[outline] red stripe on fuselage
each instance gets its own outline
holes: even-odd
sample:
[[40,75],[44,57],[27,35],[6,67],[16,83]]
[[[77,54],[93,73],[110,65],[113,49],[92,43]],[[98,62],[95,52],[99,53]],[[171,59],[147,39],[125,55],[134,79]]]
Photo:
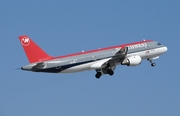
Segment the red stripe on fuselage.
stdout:
[[82,55],[83,54],[87,54],[97,52],[105,50],[107,50],[115,48],[120,48],[121,47],[122,48],[126,46],[129,46],[139,44],[150,42],[152,42],[152,40],[144,40],[146,41],[135,42],[127,44],[125,44],[114,46],[104,48],[100,48],[95,50],[86,51],[73,54],[64,55],[64,56],[55,57],[52,59],[65,58],[75,56]]

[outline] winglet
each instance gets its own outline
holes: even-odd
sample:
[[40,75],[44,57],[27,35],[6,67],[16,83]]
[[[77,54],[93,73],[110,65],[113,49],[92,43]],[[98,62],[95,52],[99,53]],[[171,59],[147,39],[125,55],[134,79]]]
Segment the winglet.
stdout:
[[20,41],[25,52],[28,59],[30,63],[42,61],[43,61],[53,58],[50,56],[44,51],[34,42],[27,36],[25,35],[22,36],[19,36]]

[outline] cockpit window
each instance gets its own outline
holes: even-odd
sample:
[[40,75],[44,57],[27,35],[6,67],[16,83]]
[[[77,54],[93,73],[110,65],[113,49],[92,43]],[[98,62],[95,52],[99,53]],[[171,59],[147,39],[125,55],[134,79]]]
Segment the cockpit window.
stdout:
[[161,43],[157,43],[157,45],[161,45]]

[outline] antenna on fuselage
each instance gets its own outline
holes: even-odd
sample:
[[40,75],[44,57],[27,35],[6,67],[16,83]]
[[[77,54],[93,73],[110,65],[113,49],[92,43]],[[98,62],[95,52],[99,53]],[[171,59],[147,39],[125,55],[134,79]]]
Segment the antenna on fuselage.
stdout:
[[146,41],[144,38],[143,41]]

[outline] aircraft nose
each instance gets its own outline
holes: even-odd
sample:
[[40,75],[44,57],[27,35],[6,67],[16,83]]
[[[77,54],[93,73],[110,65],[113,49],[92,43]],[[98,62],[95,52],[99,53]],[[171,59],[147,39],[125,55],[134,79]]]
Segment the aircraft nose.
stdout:
[[165,46],[163,49],[165,53],[168,49],[166,46]]

